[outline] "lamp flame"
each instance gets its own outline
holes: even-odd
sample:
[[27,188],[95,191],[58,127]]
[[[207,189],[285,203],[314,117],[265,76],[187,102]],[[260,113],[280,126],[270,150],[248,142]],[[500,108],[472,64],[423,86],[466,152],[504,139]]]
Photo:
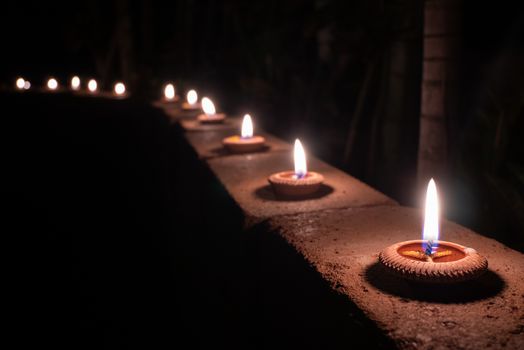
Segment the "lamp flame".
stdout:
[[435,182],[432,178],[429,182],[427,189],[425,207],[425,215],[423,231],[423,240],[427,242],[424,248],[427,255],[434,253],[436,249],[439,236],[439,206],[436,186]]
[[23,89],[25,84],[25,80],[21,77],[16,80],[16,87],[19,89]]
[[202,106],[203,110],[206,115],[213,115],[217,112],[213,103],[209,98],[205,97],[203,97],[202,100]]
[[80,80],[78,76],[74,76],[71,80],[71,88],[74,90],[78,90],[80,87]]
[[164,89],[164,95],[166,100],[173,100],[175,97],[175,89],[173,84],[170,83],[166,85]]
[[96,92],[97,88],[97,84],[96,80],[92,79],[90,79],[88,83],[88,90],[91,92]]
[[246,114],[243,119],[241,131],[241,137],[244,138],[249,138],[253,137],[253,126],[251,116],[248,114]]
[[305,153],[302,145],[299,139],[296,139],[294,145],[294,162],[295,174],[296,178],[301,178],[305,177],[307,173],[307,169]]
[[50,78],[47,83],[47,85],[48,89],[52,90],[56,90],[58,86],[58,83],[56,79],[54,78]]
[[115,84],[114,89],[115,94],[119,95],[123,95],[124,94],[126,90],[125,85],[121,82],[119,82]]
[[24,87],[23,85],[24,90],[29,90],[31,86],[31,83],[30,82],[26,80],[25,82],[24,80]]
[[198,98],[198,96],[195,90],[190,90],[187,94],[186,98],[188,103],[188,104],[193,105],[197,102]]

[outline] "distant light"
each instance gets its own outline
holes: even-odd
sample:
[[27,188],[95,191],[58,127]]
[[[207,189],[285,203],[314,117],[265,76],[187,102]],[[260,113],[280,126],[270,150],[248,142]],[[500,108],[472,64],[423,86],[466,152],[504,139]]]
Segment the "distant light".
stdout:
[[31,83],[29,81],[25,81],[24,84],[23,88],[25,89],[23,90],[29,90],[31,86]]
[[114,89],[115,94],[119,95],[123,95],[125,93],[126,89],[124,84],[120,82],[119,82],[115,84]]
[[243,120],[241,128],[241,137],[244,138],[249,138],[253,137],[253,126],[251,117],[249,114],[245,114]]
[[215,115],[216,113],[216,109],[213,103],[209,98],[205,97],[203,97],[202,100],[202,108],[205,114],[209,116],[211,115]]
[[190,90],[187,94],[187,96],[186,96],[188,104],[193,105],[197,102],[198,98],[198,96],[195,90]]
[[78,76],[74,76],[71,80],[71,88],[74,90],[79,90],[80,86],[80,78]]
[[90,79],[88,83],[88,90],[93,93],[97,91],[97,84],[96,80],[92,79]]
[[58,83],[56,79],[54,78],[50,78],[47,83],[47,86],[49,90],[56,90],[58,87]]
[[164,89],[164,95],[166,100],[173,100],[175,97],[175,89],[173,85],[174,84],[167,84]]
[[16,87],[21,90],[22,89],[23,89],[25,84],[25,80],[23,78],[19,77],[16,81]]

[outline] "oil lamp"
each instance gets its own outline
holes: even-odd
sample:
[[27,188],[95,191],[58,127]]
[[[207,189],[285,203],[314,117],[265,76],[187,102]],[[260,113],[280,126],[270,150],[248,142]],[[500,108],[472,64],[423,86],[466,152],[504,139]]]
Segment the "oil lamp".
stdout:
[[279,195],[289,197],[304,197],[312,194],[317,191],[324,180],[324,177],[320,174],[315,172],[307,171],[307,167],[305,153],[301,143],[299,139],[296,139],[294,146],[294,171],[285,171],[273,174],[268,179],[268,180],[276,194]]
[[194,90],[190,90],[186,95],[186,99],[187,100],[182,103],[182,109],[187,110],[197,110],[201,108],[201,103],[198,102],[198,95],[196,91]]
[[71,89],[75,91],[78,91],[80,88],[80,78],[77,76],[73,76],[71,80]]
[[197,116],[197,119],[202,123],[221,123],[223,122],[225,118],[225,114],[221,113],[216,114],[216,110],[215,107],[213,103],[209,98],[203,96],[202,101],[202,108],[204,113]]
[[121,82],[117,82],[114,86],[114,95],[118,97],[125,97],[126,91],[125,85]]
[[427,189],[425,207],[425,215],[423,229],[423,239],[400,242],[386,248],[379,255],[379,263],[389,271],[401,277],[411,280],[430,283],[451,283],[469,280],[477,277],[486,271],[488,264],[487,260],[473,249],[451,242],[439,241],[439,208],[436,185],[433,179],[430,179]]
[[94,94],[95,93],[97,92],[98,87],[97,83],[95,79],[90,79],[88,83],[88,88],[89,92]]
[[48,90],[52,91],[56,91],[58,87],[58,83],[56,79],[52,77],[50,78],[49,78],[47,82],[47,86]]
[[243,119],[240,136],[236,135],[225,138],[223,141],[224,146],[231,152],[236,153],[246,153],[256,151],[261,149],[265,147],[265,137],[253,135],[253,126],[251,116],[248,114],[246,114]]

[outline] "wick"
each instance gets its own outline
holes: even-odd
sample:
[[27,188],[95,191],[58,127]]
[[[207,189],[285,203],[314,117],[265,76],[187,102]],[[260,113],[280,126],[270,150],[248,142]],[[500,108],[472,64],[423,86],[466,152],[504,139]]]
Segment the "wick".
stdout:
[[426,244],[425,251],[424,250],[425,255],[430,256],[434,253],[433,250],[433,242],[432,240],[428,240]]
[[417,259],[426,261],[430,262],[434,262],[434,259],[439,258],[446,256],[452,255],[452,251],[448,250],[437,252],[436,252],[432,254],[428,255],[424,252],[420,251],[405,251],[401,252],[402,255],[412,257]]
[[297,174],[295,173],[293,176],[294,179],[301,179],[305,177],[306,175],[305,173],[301,173]]

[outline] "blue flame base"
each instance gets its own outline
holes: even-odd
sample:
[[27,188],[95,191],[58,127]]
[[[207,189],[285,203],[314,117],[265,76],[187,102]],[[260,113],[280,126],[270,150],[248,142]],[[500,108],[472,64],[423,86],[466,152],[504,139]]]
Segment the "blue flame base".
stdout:
[[431,240],[427,240],[429,241],[425,242],[424,249],[424,254],[428,256],[430,256],[436,252],[437,244],[437,243]]

